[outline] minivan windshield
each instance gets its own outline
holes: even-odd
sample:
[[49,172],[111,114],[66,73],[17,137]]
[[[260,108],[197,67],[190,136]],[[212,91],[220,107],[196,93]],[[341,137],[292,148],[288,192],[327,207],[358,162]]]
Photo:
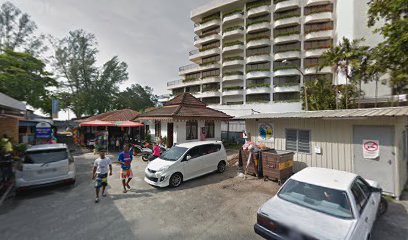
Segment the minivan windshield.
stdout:
[[55,162],[63,160],[68,159],[68,154],[66,149],[53,149],[51,150],[30,151],[29,150],[26,154],[24,161],[24,163],[35,164],[41,164]]
[[340,218],[349,219],[353,218],[351,206],[346,192],[334,189],[327,188],[298,181],[291,179],[290,178],[278,194],[278,197],[285,200],[301,206]]
[[176,161],[189,149],[182,147],[174,146],[168,150],[161,155],[160,158],[161,159],[169,161]]

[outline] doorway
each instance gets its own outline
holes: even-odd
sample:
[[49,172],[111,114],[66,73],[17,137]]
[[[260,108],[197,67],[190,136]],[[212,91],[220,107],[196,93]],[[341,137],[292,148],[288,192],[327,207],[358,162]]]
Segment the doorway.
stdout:
[[166,144],[168,148],[172,147],[173,145],[173,132],[174,124],[172,123],[167,123],[167,140]]
[[390,126],[353,126],[353,133],[354,157],[354,170],[356,174],[358,174],[364,178],[378,182],[383,190],[388,193],[394,194],[395,190],[394,185],[394,179],[395,161],[396,161],[394,149],[394,127]]

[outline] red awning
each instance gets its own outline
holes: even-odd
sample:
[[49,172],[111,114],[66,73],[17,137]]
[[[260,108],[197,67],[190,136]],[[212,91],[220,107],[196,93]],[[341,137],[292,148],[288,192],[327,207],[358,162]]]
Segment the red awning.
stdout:
[[98,120],[95,120],[93,121],[84,122],[80,123],[81,128],[82,127],[87,126],[114,126],[116,125],[110,122]]
[[115,122],[115,125],[119,127],[140,127],[144,126],[144,124],[130,121],[119,121]]

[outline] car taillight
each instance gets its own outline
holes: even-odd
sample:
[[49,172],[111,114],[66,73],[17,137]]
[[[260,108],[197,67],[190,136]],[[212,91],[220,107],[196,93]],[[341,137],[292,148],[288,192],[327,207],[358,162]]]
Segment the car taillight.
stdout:
[[270,219],[266,216],[261,213],[257,213],[257,223],[262,226],[272,231],[276,231],[278,226]]

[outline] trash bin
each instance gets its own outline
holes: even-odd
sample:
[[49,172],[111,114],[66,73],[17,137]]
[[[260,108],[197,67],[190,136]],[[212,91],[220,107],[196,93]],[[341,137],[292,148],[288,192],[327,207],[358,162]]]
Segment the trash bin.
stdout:
[[293,161],[294,153],[292,152],[277,150],[271,151],[262,151],[262,163],[263,175],[265,179],[269,179],[277,181],[280,184],[287,179],[293,174]]
[[[256,176],[261,177],[262,177],[262,172],[261,152],[252,152],[251,157],[247,170],[247,174]],[[239,165],[243,167],[244,171],[246,168],[248,159],[250,152],[250,151],[241,149],[240,151],[241,151],[240,163]]]

